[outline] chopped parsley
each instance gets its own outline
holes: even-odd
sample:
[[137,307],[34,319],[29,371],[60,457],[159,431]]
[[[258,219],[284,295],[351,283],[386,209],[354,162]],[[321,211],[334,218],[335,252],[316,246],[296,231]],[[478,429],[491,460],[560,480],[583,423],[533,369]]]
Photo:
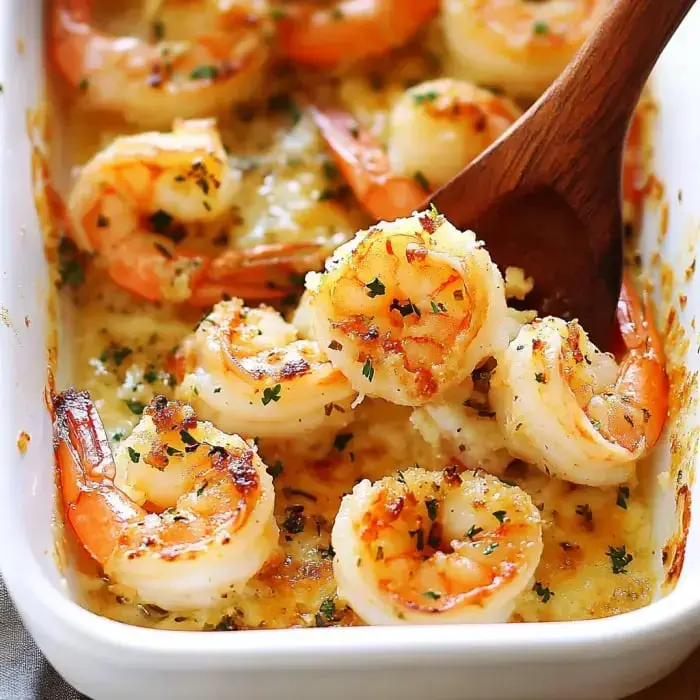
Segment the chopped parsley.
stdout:
[[500,510],[492,513],[495,518],[501,523],[503,523],[505,518],[507,514],[505,510]]
[[439,505],[437,499],[426,499],[425,503],[428,515],[431,521],[435,521],[437,517],[438,511],[438,507]]
[[206,479],[202,484],[196,491],[196,496],[201,496],[209,483]]
[[184,453],[180,450],[172,446],[168,445],[167,447],[166,445],[166,452],[168,456],[180,456]]
[[197,67],[191,71],[189,78],[192,80],[215,80],[219,73],[219,69],[213,65],[203,65]]
[[445,313],[446,311],[446,307],[440,302],[436,303],[436,302],[431,300],[431,308],[433,313],[436,314],[441,313]]
[[120,346],[116,345],[106,349],[100,354],[100,361],[105,363],[111,360],[116,366],[120,366],[126,358],[132,354],[132,349],[125,346]]
[[119,429],[120,430],[117,430],[112,434],[111,439],[116,442],[120,442],[125,437],[125,433],[123,430]]
[[79,85],[79,89],[83,92],[87,90],[89,86],[89,82],[87,78],[83,78],[80,82]]
[[440,216],[440,215],[434,203],[431,202],[430,205],[429,212],[428,212],[430,217],[435,221],[437,221]]
[[467,532],[465,536],[471,540],[473,540],[475,536],[482,532],[483,528],[472,525]]
[[162,41],[165,36],[165,24],[160,20],[156,20],[152,22],[151,27],[152,35],[156,41]]
[[155,232],[163,234],[170,227],[173,221],[173,218],[170,214],[163,210],[159,209],[148,217],[150,225],[151,225]]
[[133,463],[138,463],[140,459],[140,453],[135,450],[130,446],[128,446],[127,449],[130,458]]
[[609,546],[606,554],[610,559],[613,574],[619,574],[628,573],[626,566],[632,562],[633,556],[627,552],[625,544],[618,547]]
[[538,21],[534,23],[533,30],[536,35],[546,35],[549,31],[549,26],[546,22]]
[[324,161],[322,166],[323,172],[326,178],[330,180],[333,180],[338,177],[339,173],[339,169],[335,164],[330,161]]
[[145,408],[145,404],[137,400],[133,399],[125,400],[126,405],[133,414],[138,415],[142,415]]
[[543,383],[541,384],[547,383],[547,379],[545,374],[544,372],[540,372],[535,374],[535,380],[539,383]]
[[548,587],[544,587],[540,582],[535,582],[533,589],[540,598],[543,603],[548,603],[551,598],[555,595]]
[[630,496],[630,491],[629,487],[625,486],[619,486],[617,493],[616,505],[625,510],[628,508],[628,500]]
[[423,596],[432,600],[437,600],[441,598],[441,595],[432,591],[428,590],[430,591],[427,591],[422,594]]
[[334,442],[334,446],[337,451],[342,452],[353,437],[353,433],[340,433],[335,436]]
[[362,375],[367,378],[369,382],[372,382],[374,375],[375,371],[373,367],[371,358],[367,357],[363,366],[362,371]]
[[498,543],[491,543],[483,550],[483,554],[487,556],[493,553],[498,547]]
[[76,287],[82,284],[85,280],[85,275],[83,267],[80,260],[80,253],[77,247],[73,241],[66,237],[62,237],[59,242],[58,251],[58,271],[60,279],[58,285],[60,287],[66,286]]
[[262,404],[266,406],[271,402],[278,402],[280,399],[281,388],[281,384],[277,384],[271,388],[265,388],[263,392],[263,396],[261,400]]
[[333,598],[326,598],[321,604],[319,608],[319,613],[325,620],[330,622],[335,620],[336,613],[336,609],[335,602]]
[[155,369],[151,367],[143,374],[143,378],[145,382],[149,383],[153,383],[158,379],[159,373]]
[[438,96],[437,92],[433,91],[426,91],[428,92],[414,94],[413,97],[414,103],[417,105],[423,104],[425,102],[431,102],[435,100]]
[[400,304],[397,299],[393,299],[393,300],[389,307],[390,311],[396,310],[404,317],[414,314],[419,318],[421,317],[421,313],[417,306],[409,299],[405,304]]
[[182,429],[179,434],[181,439],[184,444],[191,446],[198,446],[199,442],[186,430]]
[[372,298],[385,295],[386,291],[385,285],[380,281],[378,277],[375,277],[375,279],[365,285],[369,291],[368,296]]
[[422,189],[426,192],[430,192],[430,185],[425,175],[418,169],[413,176],[416,181]]

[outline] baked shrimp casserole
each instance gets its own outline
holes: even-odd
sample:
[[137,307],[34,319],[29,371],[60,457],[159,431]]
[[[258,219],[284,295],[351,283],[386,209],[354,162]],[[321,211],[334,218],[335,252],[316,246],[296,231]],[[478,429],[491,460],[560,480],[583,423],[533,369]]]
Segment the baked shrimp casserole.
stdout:
[[[60,163],[53,168],[59,234],[50,240],[66,338],[73,349],[72,387],[54,393],[52,400],[60,525],[60,556],[83,605],[102,615],[139,626],[184,630],[576,620],[617,614],[649,604],[654,587],[648,494],[639,475],[664,426],[669,396],[663,353],[648,305],[630,275],[624,281],[617,314],[619,329],[615,355],[597,349],[578,322],[528,312],[527,295],[537,281],[518,269],[498,270],[476,232],[459,230],[425,200],[508,129],[559,73],[591,31],[611,0],[548,2],[479,0],[343,0],[335,2],[244,0],[147,0],[131,2],[52,0],[47,5],[54,109],[61,112]],[[643,115],[640,105],[625,156],[625,217],[634,228],[643,191]]]

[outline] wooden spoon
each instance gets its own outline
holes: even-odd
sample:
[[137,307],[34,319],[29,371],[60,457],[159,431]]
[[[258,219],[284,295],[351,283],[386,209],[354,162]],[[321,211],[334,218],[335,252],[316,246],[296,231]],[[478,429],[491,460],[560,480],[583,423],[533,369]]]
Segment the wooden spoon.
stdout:
[[625,134],[645,82],[658,57],[695,0],[615,0],[598,27],[558,79],[509,131],[429,199],[457,227],[474,229],[503,271],[509,265],[520,266],[535,280],[535,288],[526,300],[525,308],[537,308],[540,313],[579,319],[595,343],[604,348],[610,345],[613,319],[621,285],[623,228],[621,209],[622,156]]

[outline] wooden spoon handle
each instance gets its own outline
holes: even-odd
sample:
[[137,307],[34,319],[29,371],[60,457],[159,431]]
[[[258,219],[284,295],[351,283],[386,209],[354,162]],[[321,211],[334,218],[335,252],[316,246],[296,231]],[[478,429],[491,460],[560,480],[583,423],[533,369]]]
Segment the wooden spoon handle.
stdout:
[[[696,0],[616,0],[582,48],[552,87],[546,111],[562,114],[585,111],[590,117],[582,125],[590,132],[596,131],[597,139],[609,129],[615,130],[623,136],[645,83],[661,52]],[[580,116],[573,123],[580,123]]]

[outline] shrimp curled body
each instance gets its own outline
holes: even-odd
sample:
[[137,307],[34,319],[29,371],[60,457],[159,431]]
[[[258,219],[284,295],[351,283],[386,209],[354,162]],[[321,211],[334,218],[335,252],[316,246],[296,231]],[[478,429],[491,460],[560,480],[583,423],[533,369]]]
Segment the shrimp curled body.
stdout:
[[359,232],[353,240],[338,249],[326,264],[327,272],[320,277],[311,275],[306,280],[314,295],[311,301],[314,312],[316,336],[333,364],[341,370],[358,392],[404,405],[422,405],[465,380],[480,360],[507,346],[506,308],[502,276],[472,232],[460,232],[436,212],[424,212],[390,223],[381,223],[368,230]]
[[178,355],[179,373],[183,375],[178,390],[179,397],[191,403],[201,415],[224,429],[250,437],[266,437],[283,438],[319,431],[333,433],[352,419],[351,405],[356,394],[341,372],[333,367],[315,341],[299,339],[299,331],[282,318],[278,312],[268,307],[245,308],[239,298],[219,303],[182,345]]
[[499,86],[514,95],[533,99],[539,96],[562,71],[591,32],[610,4],[610,0],[564,0],[556,2],[529,2],[525,0],[444,0],[442,4],[442,19],[446,43],[460,75],[481,84]]
[[492,381],[490,398],[510,452],[515,456],[538,466],[549,474],[579,484],[602,486],[623,483],[633,478],[635,463],[655,445],[663,427],[668,407],[668,384],[661,345],[648,312],[645,318],[639,301],[629,284],[625,281],[617,310],[627,351],[619,366],[612,357],[601,352],[591,343],[578,323],[550,317],[527,324],[499,359]]
[[[83,167],[69,197],[68,210],[72,235],[81,249],[96,254],[112,279],[131,293],[152,301],[187,302],[194,305],[210,305],[226,294],[257,298],[268,298],[288,294],[290,273],[309,270],[318,255],[317,245],[264,246],[242,251],[228,250],[213,256],[196,251],[186,244],[188,227],[214,225],[229,213],[239,186],[240,173],[229,167],[226,154],[213,120],[176,121],[172,133],[151,132],[118,138]],[[275,275],[287,282],[271,286],[270,280]]]
[[260,82],[269,53],[269,22],[259,1],[242,0],[227,3],[227,9],[217,7],[220,3],[209,0],[190,0],[190,4],[200,5],[196,21],[203,26],[203,34],[192,39],[176,41],[163,37],[151,44],[139,38],[111,36],[93,27],[92,8],[93,0],[51,0],[50,58],[60,74],[75,88],[80,88],[88,105],[96,109],[118,112],[128,120],[144,127],[159,128],[171,123],[176,117],[190,118],[223,113],[231,103],[251,98]]
[[389,121],[386,150],[370,131],[357,123],[351,115],[337,108],[313,109],[311,113],[339,168],[363,208],[378,220],[390,220],[409,215],[422,205],[428,195],[456,175],[503,133],[520,116],[520,111],[510,100],[466,81],[445,78],[423,82],[407,90],[392,108]]
[[524,491],[483,472],[471,471],[458,474],[452,467],[441,473],[411,467],[398,477],[387,477],[375,483],[364,480],[343,501],[332,532],[332,543],[336,554],[334,569],[339,593],[368,624],[417,624],[506,622],[512,611],[516,598],[531,582],[542,553],[542,526],[538,510]]
[[344,64],[353,63],[368,57],[381,55],[403,44],[437,13],[439,8],[439,0],[411,0],[410,4],[403,0],[340,0],[325,9],[313,2],[292,2],[285,7],[286,11],[278,25],[280,43],[285,54],[294,62],[320,68],[332,68]]
[[[254,450],[239,437],[224,434],[208,423],[198,422],[192,408],[157,397],[147,409],[135,437],[118,452],[116,464],[96,409],[86,393],[69,390],[54,397],[54,435],[56,455],[66,519],[83,548],[101,566],[109,580],[134,592],[139,602],[157,605],[169,611],[218,606],[230,591],[240,589],[263,566],[277,546],[278,530],[273,512],[274,490],[271,478]],[[160,500],[160,506],[168,506],[161,514],[148,511],[115,486],[115,472],[135,468],[124,480],[142,488],[144,496]]]

